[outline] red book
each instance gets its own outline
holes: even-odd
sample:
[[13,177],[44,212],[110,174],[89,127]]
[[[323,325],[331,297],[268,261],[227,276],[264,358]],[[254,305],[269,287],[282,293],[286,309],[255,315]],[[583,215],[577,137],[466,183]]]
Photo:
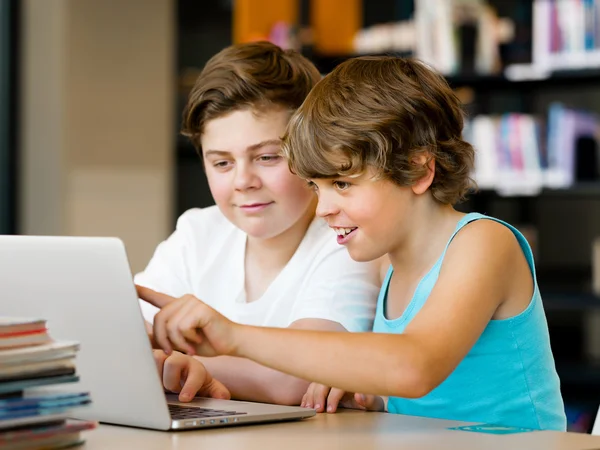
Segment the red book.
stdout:
[[0,316],[0,336],[2,336],[14,333],[20,333],[38,331],[46,331],[46,322],[44,319],[34,318],[26,318],[4,317]]
[[43,334],[47,333],[47,329],[46,328],[42,328],[40,329],[25,331],[4,332],[3,330],[0,330],[0,339],[9,338],[15,337],[30,336],[38,334]]
[[0,317],[0,349],[19,347],[48,343],[50,340],[46,327],[46,321],[38,318],[26,318]]

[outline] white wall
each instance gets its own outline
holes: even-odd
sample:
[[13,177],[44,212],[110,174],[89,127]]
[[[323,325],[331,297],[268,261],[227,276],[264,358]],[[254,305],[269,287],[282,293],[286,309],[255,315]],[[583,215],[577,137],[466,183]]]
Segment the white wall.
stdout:
[[23,0],[22,7],[21,125],[19,222],[21,234],[118,236],[125,241],[133,271],[142,270],[156,245],[169,234],[173,216],[172,181],[174,153],[175,49],[175,0]]

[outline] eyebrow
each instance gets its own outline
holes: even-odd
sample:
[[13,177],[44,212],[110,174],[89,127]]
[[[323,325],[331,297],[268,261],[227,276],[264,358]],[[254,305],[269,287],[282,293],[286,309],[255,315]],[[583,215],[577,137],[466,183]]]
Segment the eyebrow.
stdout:
[[268,140],[257,143],[252,145],[247,148],[248,151],[255,151],[263,147],[273,145],[280,145],[282,140],[278,139],[270,139],[272,140]]
[[[251,152],[256,151],[264,147],[272,145],[281,145],[281,139],[270,139],[251,145],[247,147],[246,151]],[[207,150],[204,154],[205,158],[212,155],[221,156],[226,156],[231,153],[227,151],[217,150]]]

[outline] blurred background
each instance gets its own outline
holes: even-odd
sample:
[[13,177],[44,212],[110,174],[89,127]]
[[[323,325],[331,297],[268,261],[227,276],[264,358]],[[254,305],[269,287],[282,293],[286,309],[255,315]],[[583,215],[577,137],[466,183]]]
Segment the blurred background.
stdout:
[[480,189],[459,209],[487,213],[518,225],[533,246],[538,269],[538,278],[551,330],[551,338],[572,431],[589,431],[600,402],[600,166],[598,148],[600,125],[600,0],[45,0],[0,0],[0,234],[17,234],[118,236],[125,241],[134,273],[143,268],[157,244],[171,233],[177,217],[188,208],[213,204],[199,159],[190,143],[179,135],[180,115],[188,93],[207,59],[233,42],[269,40],[285,48],[296,48],[314,61],[324,75],[347,58],[362,54],[414,55],[441,71],[464,103],[467,114],[465,136],[478,150],[474,177]]

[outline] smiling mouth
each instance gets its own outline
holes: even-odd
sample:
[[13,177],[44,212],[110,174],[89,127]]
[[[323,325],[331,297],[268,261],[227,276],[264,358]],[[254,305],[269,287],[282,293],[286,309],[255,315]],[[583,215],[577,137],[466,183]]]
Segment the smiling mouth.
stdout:
[[358,228],[356,227],[351,227],[347,228],[335,228],[335,231],[338,236],[343,237],[347,236],[349,234],[356,229]]
[[266,203],[257,203],[240,205],[239,207],[242,208],[256,208],[266,206],[271,204],[274,202],[268,202]]
[[239,209],[246,214],[257,214],[261,213],[270,207],[275,202],[268,202],[266,203],[258,203],[239,205]]

